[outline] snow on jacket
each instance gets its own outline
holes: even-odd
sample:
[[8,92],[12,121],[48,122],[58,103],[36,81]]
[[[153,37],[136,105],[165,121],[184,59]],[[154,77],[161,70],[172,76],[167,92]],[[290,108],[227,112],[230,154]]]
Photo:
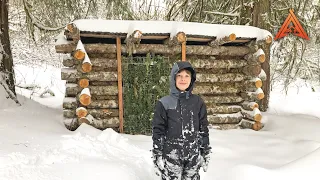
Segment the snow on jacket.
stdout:
[[[209,139],[207,115],[206,105],[200,96],[192,94],[192,90],[196,79],[196,73],[190,63],[185,61],[180,61],[173,65],[170,76],[170,95],[163,97],[157,102],[152,123],[153,133],[153,145],[154,149],[157,149],[164,153],[170,153],[174,150],[182,150],[182,153],[191,153],[193,148],[198,150],[193,152],[197,152],[201,148],[205,148],[209,147]],[[191,82],[189,88],[184,92],[179,91],[176,87],[175,76],[182,69],[188,69],[191,73]]]

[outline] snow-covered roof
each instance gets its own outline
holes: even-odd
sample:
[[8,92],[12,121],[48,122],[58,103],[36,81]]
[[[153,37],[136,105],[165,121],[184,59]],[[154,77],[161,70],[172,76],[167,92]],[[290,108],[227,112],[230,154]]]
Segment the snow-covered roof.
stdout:
[[171,38],[179,32],[183,32],[187,35],[206,36],[221,38],[229,35],[233,33],[236,34],[237,38],[256,38],[257,40],[264,39],[268,36],[273,36],[269,31],[255,27],[250,26],[238,25],[207,24],[203,23],[186,22],[168,21],[141,21],[119,20],[112,20],[90,19],[80,19],[73,22],[81,32],[107,33],[114,34],[125,34],[129,35],[136,30],[140,30],[144,34],[170,34]]

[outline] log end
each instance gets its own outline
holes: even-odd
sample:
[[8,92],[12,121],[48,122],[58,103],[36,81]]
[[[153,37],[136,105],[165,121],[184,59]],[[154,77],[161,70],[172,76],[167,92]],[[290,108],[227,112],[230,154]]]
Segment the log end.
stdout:
[[183,43],[186,42],[186,34],[183,32],[178,32],[176,36],[177,36],[177,40],[179,43]]
[[255,122],[252,127],[253,130],[258,131],[261,129],[262,129],[262,124],[259,122]]
[[262,86],[262,81],[261,80],[257,80],[255,83],[255,87],[257,88],[261,88]]
[[80,79],[78,83],[78,85],[82,88],[87,88],[89,85],[89,80],[87,79]]
[[142,32],[139,30],[135,30],[133,33],[133,37],[139,39],[141,39],[142,35]]
[[259,105],[257,103],[253,103],[252,107],[251,105],[252,110],[256,108],[259,108]]
[[67,27],[68,31],[72,33],[74,30],[74,24],[73,23],[69,23],[68,25],[67,23]]
[[81,61],[82,60],[85,58],[85,52],[84,52],[81,50],[76,50],[74,54],[74,58]]
[[91,104],[91,96],[90,96],[87,94],[84,94],[80,95],[80,96],[79,100],[82,105],[87,106],[90,104]]
[[254,120],[258,122],[261,122],[262,116],[261,114],[257,114],[254,116]]
[[92,71],[92,65],[89,63],[84,63],[83,62],[82,67],[83,72],[87,73]]
[[86,117],[88,113],[87,109],[86,109],[82,107],[78,108],[77,107],[76,114],[78,118]]
[[229,35],[229,40],[232,41],[236,40],[236,34],[232,33]]
[[260,100],[264,98],[264,93],[259,93],[257,96],[258,99]]
[[268,44],[272,43],[272,38],[269,34],[265,39],[265,42]]
[[265,54],[261,54],[259,57],[259,62],[262,63],[265,61]]

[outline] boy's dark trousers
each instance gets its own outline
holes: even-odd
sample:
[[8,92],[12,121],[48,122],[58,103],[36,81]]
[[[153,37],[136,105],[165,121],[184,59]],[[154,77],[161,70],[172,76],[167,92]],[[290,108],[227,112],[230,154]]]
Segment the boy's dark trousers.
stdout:
[[164,168],[162,176],[162,180],[200,180],[199,170],[200,168],[200,153],[198,149],[198,148],[187,149],[183,148],[184,149],[173,149],[169,152],[163,154]]

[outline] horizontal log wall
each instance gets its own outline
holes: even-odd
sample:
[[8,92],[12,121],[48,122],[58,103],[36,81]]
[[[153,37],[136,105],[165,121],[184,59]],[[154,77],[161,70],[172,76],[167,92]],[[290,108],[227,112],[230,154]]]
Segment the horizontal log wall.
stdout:
[[[218,46],[213,48],[209,46],[187,45],[186,48],[186,55],[198,55],[221,56],[239,56],[243,57],[250,52],[250,48],[243,46]],[[135,54],[146,54],[152,52],[156,54],[163,54],[168,55],[181,54],[181,47],[179,46],[170,47],[170,49],[167,45],[159,44],[140,44],[138,48],[135,49]],[[86,51],[89,55],[92,54],[108,54],[116,52],[116,44],[84,44]],[[76,45],[73,43],[68,43],[64,44],[60,44],[55,46],[57,53],[72,53],[74,50]],[[127,49],[126,45],[121,45],[121,52],[125,54],[129,53]]]
[[[256,125],[258,120],[260,124],[261,116],[260,112],[257,108],[257,104],[263,97],[263,93],[260,89],[262,85],[262,81],[259,77],[261,73],[261,63],[259,58],[254,59],[247,57],[252,57],[255,52],[247,52],[245,56],[241,53],[234,54],[232,57],[223,55],[219,56],[213,55],[206,55],[196,56],[190,55],[188,59],[197,71],[197,79],[193,93],[198,94],[203,98],[207,106],[208,118],[209,123],[215,128],[220,129],[249,128],[256,130],[263,127],[262,125]],[[249,126],[248,123],[242,123],[244,122],[251,122],[256,126]],[[249,109],[248,102],[253,108]]]
[[[197,80],[193,92],[195,94],[199,94],[204,100],[207,106],[208,116],[208,120],[211,125],[219,129],[226,129],[242,127],[251,128],[257,130],[264,126],[247,117],[257,117],[257,108],[256,103],[264,96],[258,90],[261,86],[261,67],[260,63],[261,59],[255,57],[255,52],[252,51],[252,47],[242,46],[214,46],[186,45],[186,57],[197,71]],[[70,53],[70,56],[63,59],[63,65],[66,67],[61,69],[61,78],[67,82],[66,91],[66,97],[63,103],[64,112],[64,116],[72,129],[82,123],[88,123],[97,128],[104,129],[109,127],[114,128],[119,126],[119,121],[117,75],[116,44],[83,44],[83,45],[92,65],[90,72],[83,72],[82,62],[72,57],[73,52],[77,43],[66,43],[55,46],[58,53]],[[181,46],[170,46],[162,44],[141,44],[134,49],[133,54],[138,54],[143,55],[151,52],[157,54],[171,57],[181,54]],[[90,94],[90,104],[86,106],[82,105],[79,98],[84,87],[88,87]],[[84,106],[87,109],[89,116],[78,118],[77,122],[71,119],[76,119],[76,108]],[[124,55],[129,53],[126,45],[121,45],[121,51]],[[85,83],[79,83],[83,78]],[[249,113],[255,109],[255,113]]]
[[[106,54],[86,54],[92,64],[92,68],[88,72],[84,72],[82,66],[84,62],[73,57],[73,53],[63,59],[63,65],[65,66],[61,71],[61,79],[67,81],[66,88],[65,97],[63,104],[64,109],[63,114],[67,127],[72,130],[76,129],[80,124],[85,123],[89,124],[99,129],[114,128],[119,128],[119,113],[117,77],[117,67],[116,50],[112,53]],[[87,106],[81,103],[80,94],[85,87],[89,88],[90,95],[90,102]],[[88,111],[88,115],[84,117],[77,117],[76,110],[79,107],[83,107]],[[86,48],[83,52],[88,53]]]

